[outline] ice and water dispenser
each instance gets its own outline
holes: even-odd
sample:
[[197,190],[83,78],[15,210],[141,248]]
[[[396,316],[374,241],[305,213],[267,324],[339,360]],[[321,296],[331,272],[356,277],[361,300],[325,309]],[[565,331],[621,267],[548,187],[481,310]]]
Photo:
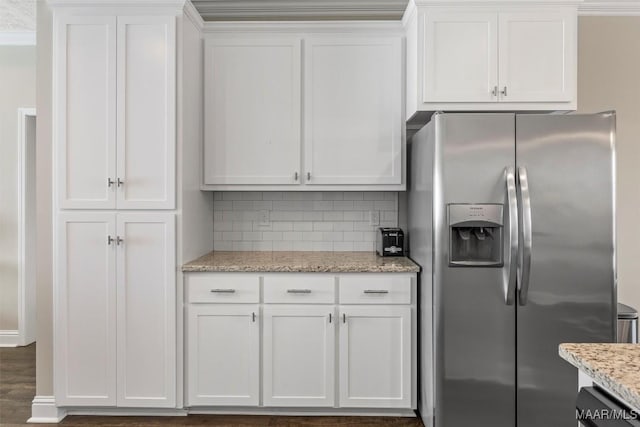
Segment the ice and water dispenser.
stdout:
[[448,219],[450,243],[449,266],[472,267],[503,267],[503,204],[448,204]]

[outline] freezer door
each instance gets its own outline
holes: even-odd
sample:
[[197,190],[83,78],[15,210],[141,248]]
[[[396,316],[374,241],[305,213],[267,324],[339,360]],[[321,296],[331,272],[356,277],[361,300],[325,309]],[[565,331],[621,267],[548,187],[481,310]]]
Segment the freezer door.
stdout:
[[[515,422],[515,305],[506,303],[504,276],[505,270],[509,265],[509,212],[505,169],[515,165],[515,118],[513,114],[436,114],[435,118],[433,204],[434,243],[433,282],[434,289],[435,427],[485,426],[490,427],[513,427]],[[500,205],[503,215],[504,265],[450,265],[450,244],[449,223],[457,218],[448,218],[449,204],[467,204]],[[470,236],[463,230],[462,241]]]
[[[541,426],[572,427],[576,426],[575,405],[577,370],[558,357],[558,344],[565,342],[613,342],[615,337],[614,202],[614,150],[615,116],[611,112],[597,115],[517,115],[516,120],[516,157],[520,180],[521,252],[519,282],[520,294],[517,309],[517,372],[518,394],[517,401],[518,427],[537,427]],[[526,248],[529,237],[531,249]]]

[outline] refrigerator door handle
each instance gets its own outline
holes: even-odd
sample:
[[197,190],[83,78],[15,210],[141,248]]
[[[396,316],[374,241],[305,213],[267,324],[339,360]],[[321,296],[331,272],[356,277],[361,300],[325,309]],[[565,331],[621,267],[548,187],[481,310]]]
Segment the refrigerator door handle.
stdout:
[[528,181],[527,169],[524,167],[518,167],[518,184],[520,195],[522,210],[522,223],[521,227],[522,237],[522,247],[518,259],[518,280],[519,302],[522,306],[527,304],[530,276],[530,272],[532,252],[532,231],[531,202]]
[[515,171],[512,166],[505,168],[505,175],[507,198],[509,222],[509,229],[508,233],[510,258],[508,263],[505,263],[505,268],[503,271],[503,279],[505,294],[505,301],[506,305],[510,305],[514,304],[516,289],[516,274],[513,273],[517,270],[518,248],[518,210]]

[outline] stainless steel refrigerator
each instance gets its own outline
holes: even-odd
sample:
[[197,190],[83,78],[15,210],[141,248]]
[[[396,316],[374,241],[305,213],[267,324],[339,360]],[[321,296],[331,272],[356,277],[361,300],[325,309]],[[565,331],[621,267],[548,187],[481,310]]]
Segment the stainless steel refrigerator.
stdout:
[[412,139],[408,147],[410,162],[408,204],[409,256],[423,268],[420,277],[420,412],[426,426],[447,427],[576,427],[575,400],[577,393],[577,370],[558,357],[559,342],[614,342],[616,323],[615,227],[614,216],[615,182],[615,112],[587,115],[563,115],[495,113],[437,113]]

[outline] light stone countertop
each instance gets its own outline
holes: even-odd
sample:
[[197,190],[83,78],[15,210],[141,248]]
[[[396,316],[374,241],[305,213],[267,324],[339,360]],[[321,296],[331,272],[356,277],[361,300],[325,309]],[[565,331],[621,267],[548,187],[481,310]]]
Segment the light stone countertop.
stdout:
[[420,270],[419,266],[406,257],[379,257],[373,252],[266,252],[249,252],[213,251],[182,266],[182,272],[313,272],[346,273],[350,272],[359,273],[373,272],[378,273],[397,273],[408,272],[415,273]]
[[614,344],[603,343],[599,344],[560,344],[559,349],[559,355],[564,359],[590,377],[597,383],[620,398],[633,409],[640,411],[640,344]]

